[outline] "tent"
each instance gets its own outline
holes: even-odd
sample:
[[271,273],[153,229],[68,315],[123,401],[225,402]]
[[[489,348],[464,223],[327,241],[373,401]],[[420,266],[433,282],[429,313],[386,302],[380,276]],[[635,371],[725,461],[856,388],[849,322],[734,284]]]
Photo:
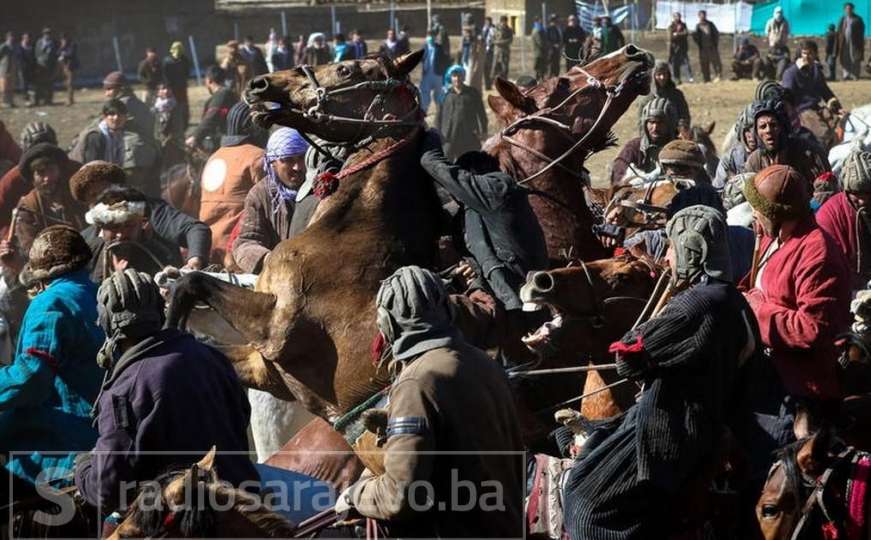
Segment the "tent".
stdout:
[[[829,24],[837,24],[843,13],[843,5],[846,1],[834,0],[777,0],[770,2],[756,4],[753,9],[751,25],[751,32],[758,35],[764,35],[766,22],[772,17],[774,9],[779,5],[783,7],[784,15],[790,24],[792,34],[796,36],[819,36],[824,35]],[[855,13],[864,18],[866,38],[871,36],[871,0],[851,0],[855,7]]]

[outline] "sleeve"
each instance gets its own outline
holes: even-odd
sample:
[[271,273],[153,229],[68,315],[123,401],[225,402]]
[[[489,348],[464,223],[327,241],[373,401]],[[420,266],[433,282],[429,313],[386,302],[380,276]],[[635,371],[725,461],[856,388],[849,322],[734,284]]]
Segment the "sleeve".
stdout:
[[796,90],[796,83],[795,70],[791,69],[787,69],[783,74],[781,83],[784,88],[794,91]]
[[622,181],[631,162],[631,150],[629,147],[629,143],[626,144],[618,155],[613,161],[611,175],[611,185],[614,186]]
[[211,248],[211,230],[202,222],[178,210],[161,200],[150,202],[153,206],[151,219],[154,230],[159,236],[170,240],[182,247],[188,248],[188,258],[198,257],[204,261],[208,261]]
[[220,105],[212,97],[206,105],[201,122],[196,128],[193,136],[198,143],[202,142],[205,137],[213,132],[217,131],[220,127],[221,123],[224,118],[221,113]]
[[712,184],[714,188],[721,192],[722,192],[730,177],[735,173],[734,169],[734,165],[732,161],[732,153],[729,152],[720,158]]
[[472,174],[451,163],[444,155],[442,149],[437,147],[425,149],[421,158],[421,166],[433,179],[436,183],[447,191],[456,201],[473,210],[480,212],[486,212],[499,207],[503,204],[509,190],[508,182],[502,174],[482,176]]
[[277,238],[264,229],[264,224],[270,223],[267,213],[269,209],[264,207],[259,200],[256,189],[252,189],[246,197],[244,208],[241,218],[241,225],[240,232],[232,247],[232,255],[237,264],[244,272],[253,273],[259,273],[262,267],[264,258],[277,245]]
[[86,134],[86,138],[83,145],[83,151],[82,162],[85,163],[96,160],[102,160],[105,156],[102,148],[103,144],[102,137],[98,132],[93,131]]
[[40,231],[39,221],[36,215],[31,211],[23,207],[19,206],[16,221],[16,227],[14,235],[21,253],[25,255],[29,253],[31,247],[36,236]]
[[4,227],[11,224],[11,215],[13,210],[18,204],[20,198],[26,195],[32,188],[32,183],[26,180],[20,172],[20,168],[16,165],[6,173],[0,180],[0,227]]
[[479,93],[475,101],[476,107],[476,114],[478,118],[478,123],[480,131],[479,135],[482,137],[486,137],[487,135],[488,121],[486,111],[484,105],[483,98]]
[[66,352],[61,344],[69,342],[63,338],[69,334],[62,323],[63,315],[58,311],[50,310],[35,314],[29,310],[19,334],[18,352],[12,364],[4,367],[0,368],[0,411],[13,408],[39,404],[48,400],[53,390],[53,379]]
[[689,107],[685,95],[681,92],[679,95],[678,103],[679,107],[679,118],[685,119],[687,126],[691,126],[691,115]]
[[436,415],[433,406],[428,400],[421,384],[416,379],[404,379],[391,390],[390,417],[388,421],[387,438],[384,448],[384,462],[385,472],[381,475],[363,480],[352,489],[351,500],[356,509],[364,516],[385,520],[393,520],[414,516],[415,507],[423,503],[421,489],[414,489],[422,483],[431,479],[434,457],[432,453],[436,449],[435,424]]
[[12,137],[10,133],[2,123],[0,123],[0,158],[8,160],[14,163],[19,163],[22,156],[22,150]]

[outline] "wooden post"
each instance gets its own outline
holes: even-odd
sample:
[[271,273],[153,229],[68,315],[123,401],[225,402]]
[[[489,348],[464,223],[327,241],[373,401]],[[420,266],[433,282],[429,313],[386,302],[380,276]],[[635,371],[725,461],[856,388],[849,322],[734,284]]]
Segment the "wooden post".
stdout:
[[239,41],[239,29],[238,22],[234,21],[234,40]]
[[188,39],[192,58],[194,64],[195,72],[196,77],[198,86],[201,86],[202,84],[201,72],[196,48],[193,36],[189,35]]
[[113,45],[115,56],[117,68],[118,71],[123,73],[123,68],[120,50],[119,42],[117,36],[113,36],[112,41],[113,41]]
[[282,31],[282,36],[286,36],[288,35],[287,26],[286,14],[283,10],[281,13]]
[[333,37],[337,32],[338,34],[337,29],[336,12],[335,5],[331,5],[331,17],[332,25],[331,25]]

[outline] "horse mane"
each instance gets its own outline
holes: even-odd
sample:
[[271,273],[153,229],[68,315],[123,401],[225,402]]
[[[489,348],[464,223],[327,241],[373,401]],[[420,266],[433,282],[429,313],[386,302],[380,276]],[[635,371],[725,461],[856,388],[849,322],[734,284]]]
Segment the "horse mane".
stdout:
[[787,445],[775,451],[775,459],[782,464],[787,484],[784,489],[792,496],[797,506],[802,504],[802,488],[804,484],[804,479],[801,471],[798,465],[798,451],[813,437],[806,437]]
[[[272,538],[284,538],[291,537],[297,527],[281,515],[265,507],[257,497],[240,489],[220,485],[215,489],[231,497],[235,501],[240,501],[233,505],[232,510],[245,519],[260,531]],[[246,510],[244,506],[253,506],[255,510]]]

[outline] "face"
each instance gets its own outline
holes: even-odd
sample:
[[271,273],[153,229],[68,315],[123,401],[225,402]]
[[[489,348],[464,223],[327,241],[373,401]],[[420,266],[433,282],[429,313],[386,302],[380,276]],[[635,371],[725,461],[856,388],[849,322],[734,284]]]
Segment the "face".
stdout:
[[674,13],[673,16],[673,20],[676,22],[681,22],[681,14],[679,13]]
[[146,54],[146,59],[151,62],[153,62],[156,58],[157,54],[153,51],[147,51]]
[[846,4],[844,7],[844,11],[845,15],[850,16],[852,16],[853,12],[853,6],[849,4]]
[[462,79],[460,74],[459,73],[455,73],[451,75],[451,83],[453,88],[460,88],[462,85]]
[[657,86],[662,86],[670,80],[670,76],[668,71],[656,71],[654,76]]
[[811,64],[817,62],[817,53],[811,49],[801,49],[801,57],[806,63]]
[[160,86],[158,90],[158,96],[163,99],[166,99],[170,97],[170,93],[169,89],[165,86]]
[[136,241],[140,240],[144,234],[144,228],[147,224],[146,220],[137,217],[125,223],[109,225],[101,227],[100,232],[101,237],[105,242]]
[[654,142],[659,142],[667,137],[667,124],[663,118],[659,117],[655,117],[647,120],[645,125],[646,127],[648,137]]
[[122,113],[112,112],[104,116],[107,125],[110,130],[122,130],[127,120],[127,115]]
[[754,209],[753,212],[754,221],[759,225],[765,235],[771,238],[777,237],[777,231],[774,223],[767,217],[763,215],[758,211]]
[[387,39],[391,41],[395,40],[396,39],[396,35],[394,30],[388,30],[387,33]]
[[852,206],[856,209],[867,208],[871,208],[871,193],[846,192],[846,196]]
[[569,16],[567,20],[567,25],[573,27],[577,25],[577,18],[574,16]]
[[783,129],[776,117],[772,115],[761,115],[756,121],[756,131],[764,147],[768,150],[773,150],[777,148],[779,139]]
[[304,156],[289,157],[282,158],[272,162],[272,167],[275,172],[277,177],[283,184],[292,189],[298,189],[304,183],[306,169]]
[[61,174],[60,167],[55,163],[43,163],[33,168],[33,181],[35,189],[42,195],[50,195],[55,192],[59,183]]
[[706,21],[706,14],[704,11],[700,11],[698,14],[698,16],[699,20],[703,22]]
[[746,147],[751,151],[755,150],[757,146],[756,138],[755,138],[752,129],[748,129],[743,132],[743,136],[744,142]]

